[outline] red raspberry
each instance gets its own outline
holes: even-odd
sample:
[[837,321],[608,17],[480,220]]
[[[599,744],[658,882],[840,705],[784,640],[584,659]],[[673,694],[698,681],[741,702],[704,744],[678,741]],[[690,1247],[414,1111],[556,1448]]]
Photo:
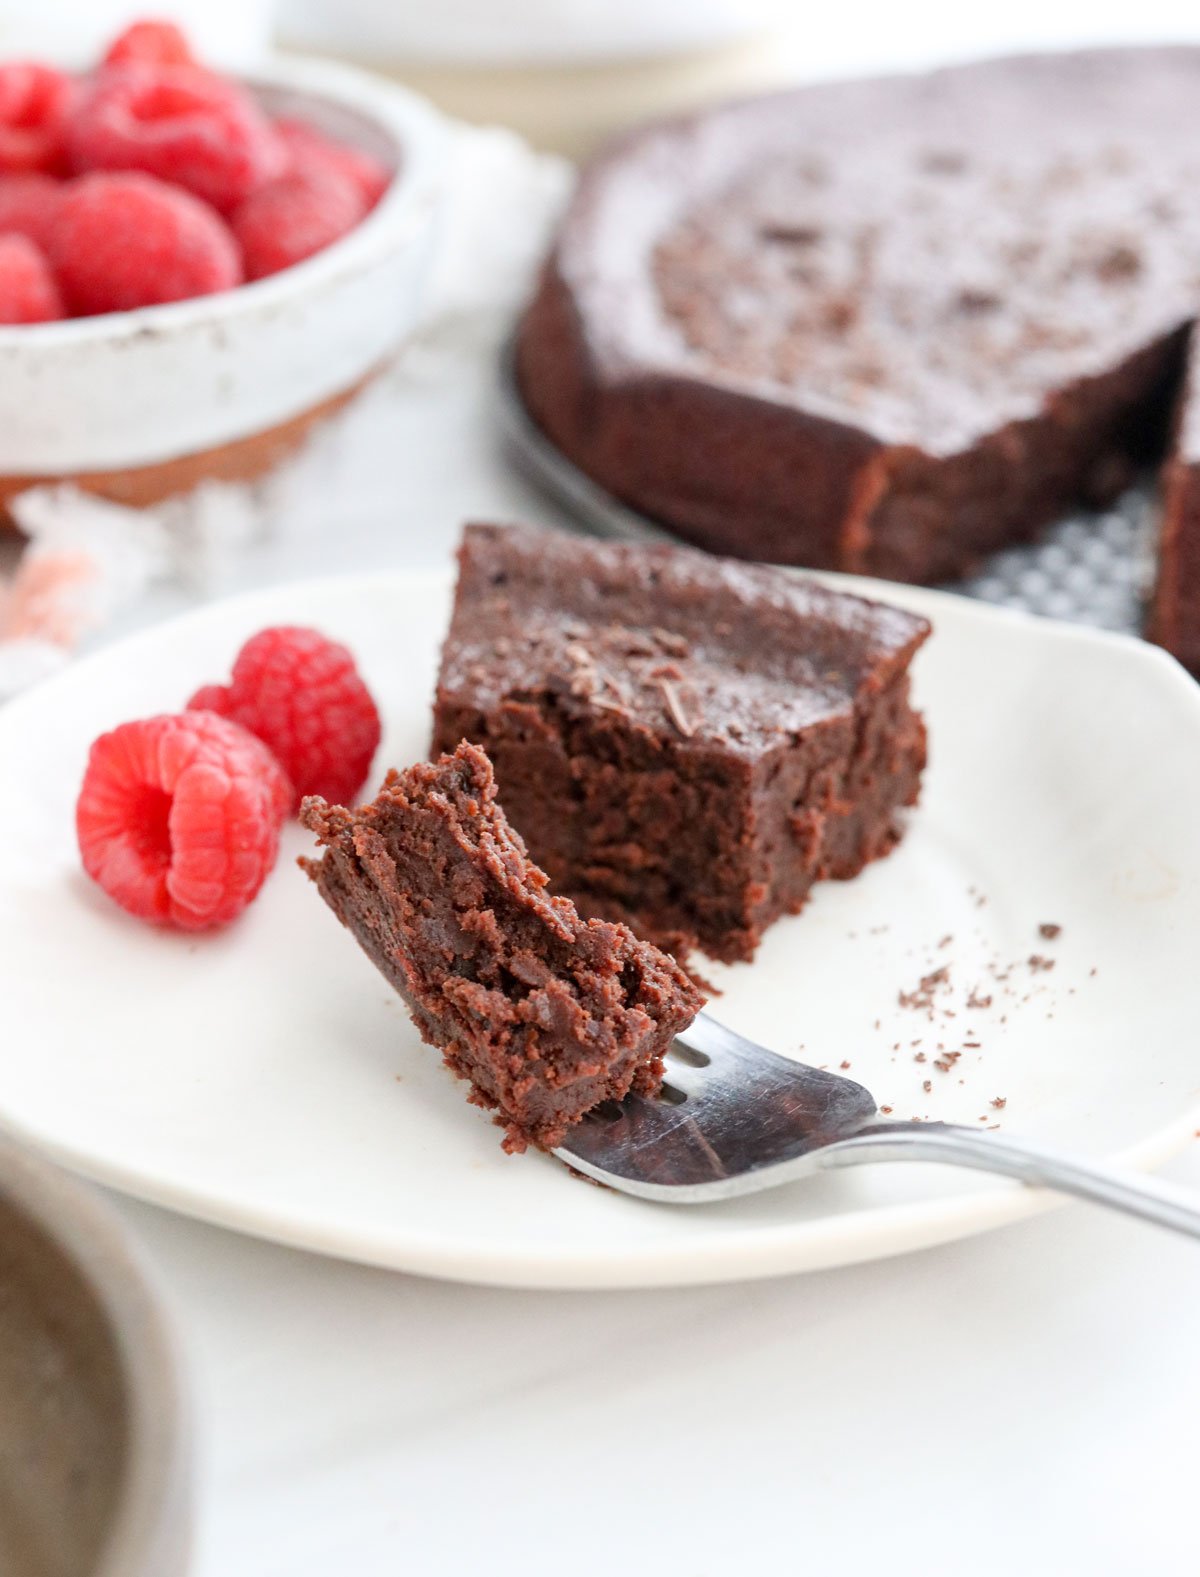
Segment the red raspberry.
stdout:
[[240,245],[247,278],[253,280],[279,272],[326,248],[359,223],[367,209],[359,189],[343,176],[317,170],[306,174],[289,174],[269,183],[247,199],[233,214],[230,225]]
[[13,232],[26,236],[44,249],[48,246],[51,226],[66,188],[63,183],[46,174],[29,173],[25,174],[0,175],[0,234]]
[[280,829],[292,792],[278,763],[256,738],[225,719],[200,711],[127,723],[99,737],[92,746],[76,810],[77,836],[85,870],[119,905],[140,918],[186,930],[222,925],[236,917],[256,895],[277,859]]
[[225,715],[228,702],[229,687],[225,685],[211,684],[198,689],[188,703],[188,710],[203,710]]
[[131,24],[111,44],[104,56],[104,64],[111,65],[139,62],[160,65],[192,65],[197,64],[186,38],[180,28],[170,21],[158,19],[145,19]]
[[70,182],[51,230],[50,255],[64,296],[75,315],[91,315],[184,299],[230,289],[243,277],[236,245],[226,225],[214,211],[187,192],[145,175],[95,173]]
[[317,794],[334,803],[351,803],[365,779],[380,740],[381,726],[376,706],[356,667],[350,651],[313,629],[287,626],[266,629],[250,639],[237,655],[229,686],[204,686],[188,704],[220,712],[255,733],[274,753],[296,789],[295,805],[306,795]]
[[286,152],[264,114],[240,86],[207,72],[183,66],[156,66],[137,63],[103,72],[68,122],[68,150],[76,170],[139,170],[185,187],[224,212],[232,209],[258,187],[282,172],[286,162]]
[[15,234],[0,234],[0,325],[27,324],[57,320],[66,316],[57,285],[44,254],[26,236]]
[[323,170],[350,180],[358,188],[368,209],[375,205],[391,182],[392,172],[381,162],[362,150],[327,137],[306,122],[286,118],[274,121],[274,128],[289,154],[289,173],[307,174]]
[[11,173],[62,168],[67,120],[74,95],[74,84],[68,76],[47,66],[24,62],[0,63],[0,169]]

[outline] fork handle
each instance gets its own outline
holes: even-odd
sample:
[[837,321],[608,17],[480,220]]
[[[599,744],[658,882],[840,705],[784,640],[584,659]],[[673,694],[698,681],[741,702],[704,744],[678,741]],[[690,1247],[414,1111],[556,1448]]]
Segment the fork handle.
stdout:
[[1046,1145],[949,1124],[896,1122],[875,1123],[821,1150],[815,1158],[824,1167],[839,1167],[877,1161],[924,1161],[942,1163],[1009,1176],[1028,1184],[1042,1186],[1100,1204],[1196,1238],[1200,1238],[1200,1205],[1195,1194],[1139,1173],[1082,1160]]

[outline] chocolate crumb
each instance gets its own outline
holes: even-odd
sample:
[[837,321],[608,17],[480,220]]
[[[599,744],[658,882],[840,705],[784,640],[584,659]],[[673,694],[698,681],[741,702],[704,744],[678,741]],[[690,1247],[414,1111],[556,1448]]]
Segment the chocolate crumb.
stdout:
[[978,988],[974,988],[968,998],[967,1007],[974,1009],[982,1010],[992,1007],[992,996],[980,994]]
[[921,977],[917,987],[907,992],[900,990],[897,999],[900,1007],[925,1012],[932,1018],[935,997],[938,991],[949,984],[949,966],[944,966]]
[[[886,1105],[880,1106],[880,1112],[885,1115],[890,1115],[893,1111],[893,1107]],[[1200,1137],[1200,1133],[1198,1133],[1196,1137]]]
[[917,1063],[925,1063],[927,1059],[925,1051],[920,1051],[915,1054],[913,1060]]
[[1062,933],[1062,926],[1056,923],[1041,923],[1038,928],[1039,934],[1043,939],[1052,940],[1056,939]]
[[1056,961],[1035,953],[1028,958],[1028,966],[1034,973],[1041,972],[1047,972],[1053,969]]
[[925,1092],[928,1093],[932,1091],[932,1081],[926,1079],[923,1083],[922,1087]]
[[848,1060],[843,1060],[839,1065],[842,1070],[848,1070],[851,1066],[851,1062]]
[[991,1100],[990,1105],[997,1110],[1003,1110],[1007,1104],[1007,1098],[997,1096]]

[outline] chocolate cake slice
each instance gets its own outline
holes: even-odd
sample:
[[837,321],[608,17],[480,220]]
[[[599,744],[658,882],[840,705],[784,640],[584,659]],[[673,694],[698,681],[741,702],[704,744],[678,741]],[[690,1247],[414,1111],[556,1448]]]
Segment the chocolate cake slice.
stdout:
[[1177,415],[1175,441],[1163,472],[1156,581],[1150,607],[1147,633],[1194,673],[1200,676],[1200,344],[1193,338],[1187,378]]
[[498,803],[492,769],[484,752],[464,742],[452,755],[390,774],[376,800],[354,811],[306,799],[301,818],[327,848],[323,857],[307,866],[326,902],[405,1001],[424,1040],[440,1048],[450,1069],[471,1083],[475,1104],[498,1108],[508,1150],[558,1145],[568,1127],[605,1099],[621,1100],[631,1089],[652,1094],[661,1082],[663,1052],[703,1005],[699,991],[675,963],[621,925],[581,919],[569,901],[546,892],[547,877],[532,863]]
[[472,525],[464,533],[455,608],[443,653],[435,706],[434,747],[449,750],[466,738],[484,747],[493,762],[506,810],[555,886],[587,912],[627,918],[637,931],[680,953],[696,943],[719,960],[749,959],[767,924],[800,907],[818,877],[850,877],[897,842],[899,808],[916,802],[926,751],[924,725],[909,700],[909,663],[930,629],[920,617],[819,586],[784,571],[751,566],[682,549],[603,543],[528,528]]
[[518,336],[516,369],[527,408],[555,445],[610,492],[712,552],[920,581],[958,578],[997,547],[1026,538],[1073,506],[1110,497],[1138,462],[1161,452],[1183,363],[1185,332],[1200,310],[1200,147],[1193,128],[1200,95],[1200,48],[1114,49],[991,61],[919,75],[817,85],[653,125],[619,140],[585,171]]

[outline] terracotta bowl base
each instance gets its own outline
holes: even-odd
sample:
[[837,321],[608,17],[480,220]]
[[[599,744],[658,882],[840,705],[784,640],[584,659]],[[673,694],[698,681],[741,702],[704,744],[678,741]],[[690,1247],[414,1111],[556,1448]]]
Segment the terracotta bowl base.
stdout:
[[344,408],[376,375],[377,368],[359,382],[272,428],[199,452],[148,465],[108,471],[69,472],[53,475],[0,475],[0,530],[17,526],[9,508],[10,501],[20,493],[37,486],[71,483],[90,493],[130,507],[144,508],[190,490],[205,481],[248,482],[263,476],[296,451],[318,423]]

